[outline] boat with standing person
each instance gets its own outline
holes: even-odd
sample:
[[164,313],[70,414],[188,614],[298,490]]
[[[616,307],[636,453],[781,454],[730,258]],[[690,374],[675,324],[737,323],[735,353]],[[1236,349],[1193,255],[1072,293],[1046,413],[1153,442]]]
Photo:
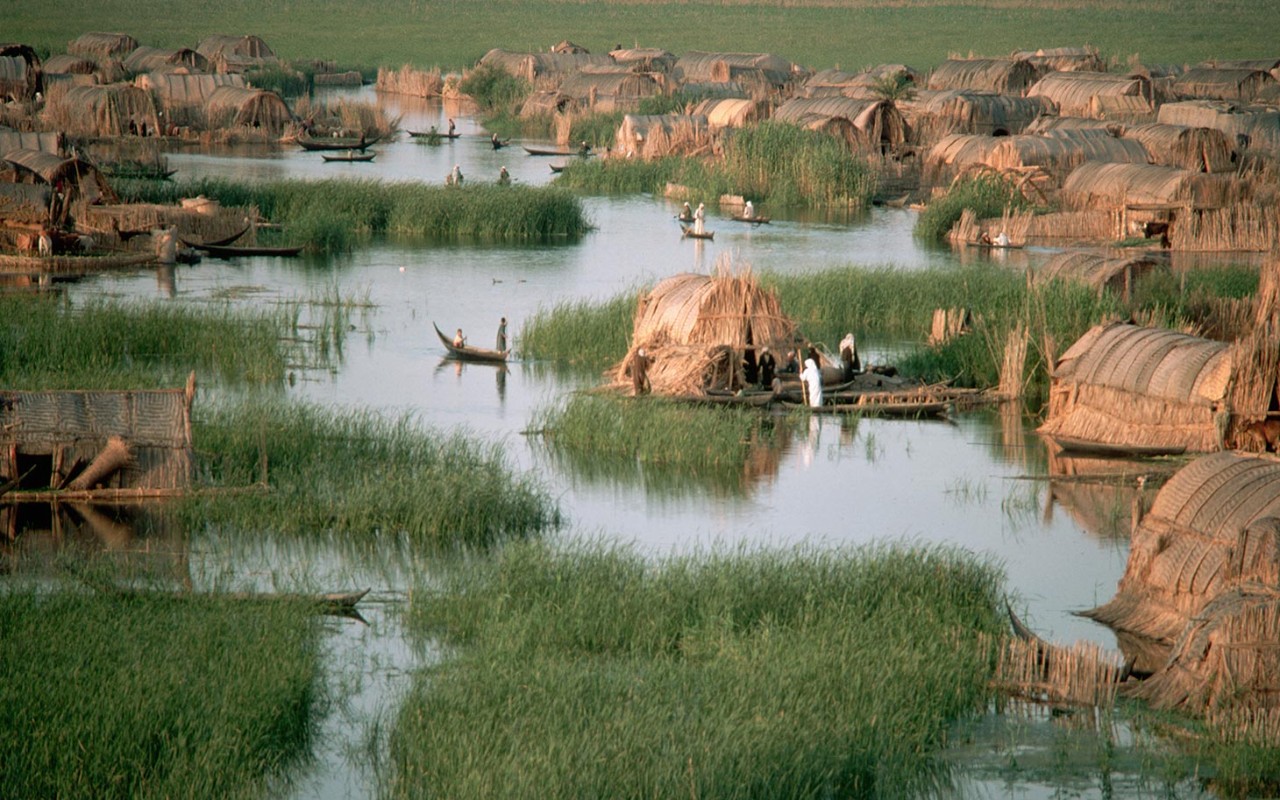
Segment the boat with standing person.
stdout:
[[433,323],[433,327],[441,342],[448,352],[449,356],[458,360],[492,363],[501,363],[506,362],[510,353],[510,349],[497,350],[466,345],[457,345]]

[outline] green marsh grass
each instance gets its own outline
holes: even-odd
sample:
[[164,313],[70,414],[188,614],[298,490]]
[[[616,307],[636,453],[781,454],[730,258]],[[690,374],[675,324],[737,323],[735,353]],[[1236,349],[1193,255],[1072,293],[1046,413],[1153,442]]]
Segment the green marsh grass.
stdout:
[[660,192],[667,181],[686,185],[696,197],[713,198],[726,193],[739,194],[781,206],[806,207],[864,207],[869,204],[877,179],[866,159],[851,153],[845,144],[830,135],[779,122],[767,122],[735,131],[726,143],[724,159],[668,157],[647,164],[641,159],[611,159],[572,163],[561,175],[557,183],[568,188],[600,193]]
[[560,364],[594,370],[603,370],[620,361],[627,352],[638,296],[635,292],[628,292],[602,302],[588,301],[564,301],[550,308],[541,308],[523,323],[519,337],[521,356],[530,359],[550,360]]
[[989,698],[990,655],[977,634],[999,632],[998,597],[1002,580],[996,569],[968,554],[940,548],[881,547],[862,550],[791,549],[674,556],[656,564],[619,546],[579,544],[557,551],[538,543],[518,543],[445,574],[441,589],[416,593],[409,624],[423,637],[440,637],[455,650],[444,662],[416,676],[391,738],[392,775],[384,795],[414,798],[428,792],[457,799],[503,797],[908,797],[943,789],[949,778],[931,754],[941,747],[951,722],[982,710]]
[[183,385],[192,370],[224,381],[257,384],[276,384],[284,377],[286,355],[280,341],[286,318],[215,305],[198,308],[171,304],[95,301],[73,308],[53,297],[0,295],[0,383],[8,388],[39,389],[84,389],[163,388]]
[[389,183],[372,180],[288,180],[246,184],[219,178],[187,182],[129,182],[121,187],[122,195],[134,201],[172,203],[180,198],[202,194],[227,206],[256,206],[264,218],[282,224],[286,236],[320,251],[348,250],[359,236],[386,233],[420,237],[435,241],[473,240],[511,242],[532,242],[577,237],[590,230],[580,199],[557,187],[509,186],[479,183],[455,187],[407,182]]
[[51,592],[11,587],[0,594],[0,764],[0,784],[6,797],[170,798],[175,797],[255,798],[269,795],[308,754],[326,692],[319,678],[319,624],[306,604],[206,598],[184,600],[129,598],[70,591]]
[[943,241],[953,226],[960,218],[965,209],[971,209],[979,219],[1001,217],[1006,209],[1016,212],[1029,209],[1032,205],[1025,200],[1012,181],[1000,175],[988,173],[959,180],[952,184],[944,196],[930,201],[917,220],[914,233],[919,237],[931,241]]
[[498,445],[484,443],[459,432],[446,433],[425,428],[409,417],[387,418],[368,411],[336,411],[268,399],[199,410],[193,433],[197,451],[197,481],[202,487],[232,489],[256,486],[258,491],[226,493],[208,492],[184,499],[178,506],[187,524],[220,526],[250,533],[265,531],[305,538],[338,539],[369,546],[402,543],[418,548],[482,547],[505,538],[535,535],[560,524],[559,509],[531,477],[514,474]]
[[579,477],[638,483],[668,492],[698,487],[721,493],[742,493],[750,487],[753,470],[775,463],[789,436],[786,420],[778,420],[748,408],[706,408],[651,398],[636,399],[602,395],[575,394],[562,404],[539,408],[531,425],[552,455]]

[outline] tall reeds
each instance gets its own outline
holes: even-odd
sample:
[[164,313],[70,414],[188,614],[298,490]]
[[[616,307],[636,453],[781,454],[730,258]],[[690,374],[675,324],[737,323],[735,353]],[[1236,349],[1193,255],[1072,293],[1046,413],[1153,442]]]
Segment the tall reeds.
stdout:
[[993,654],[979,634],[997,631],[998,572],[968,555],[941,549],[879,548],[851,552],[809,549],[701,554],[652,562],[622,547],[581,544],[561,550],[522,542],[487,562],[473,562],[447,574],[439,590],[416,593],[410,623],[420,636],[444,637],[457,651],[439,666],[416,677],[391,738],[390,797],[419,796],[428,791],[453,798],[538,797],[733,797],[912,796],[947,784],[946,770],[931,758],[953,721],[985,707]]
[[185,499],[180,506],[184,521],[193,526],[211,525],[250,533],[269,531],[297,537],[335,538],[355,545],[410,545],[416,548],[480,547],[508,537],[531,536],[559,525],[559,510],[532,477],[513,474],[499,446],[423,427],[410,417],[388,418],[364,411],[332,411],[310,406],[260,399],[254,402],[208,409],[198,406],[193,435],[198,453],[197,483],[218,490],[255,486],[261,490],[234,494],[211,492]]
[[11,586],[0,594],[0,747],[0,785],[6,798],[56,797],[141,798],[262,796],[279,784],[287,769],[305,759],[325,696],[319,676],[318,628],[307,604],[283,601],[263,602],[216,598],[154,599]]
[[943,197],[932,200],[918,218],[914,231],[918,237],[933,241],[942,241],[966,209],[972,210],[977,219],[1000,217],[1009,211],[1020,211],[1031,208],[1013,181],[994,173],[984,173],[955,181]]
[[581,301],[564,301],[550,308],[540,307],[522,326],[519,338],[521,353],[524,357],[595,370],[604,370],[621,359],[627,351],[636,309],[637,293],[628,292],[603,302]]

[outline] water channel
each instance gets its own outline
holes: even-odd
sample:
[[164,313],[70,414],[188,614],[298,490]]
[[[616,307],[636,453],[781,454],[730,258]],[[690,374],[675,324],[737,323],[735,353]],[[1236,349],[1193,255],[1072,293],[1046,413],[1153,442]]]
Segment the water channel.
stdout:
[[[855,264],[910,270],[959,263],[952,250],[924,247],[910,236],[915,212],[879,207],[850,220],[780,219],[754,229],[711,216],[715,242],[681,240],[670,203],[658,197],[585,198],[594,231],[577,243],[534,247],[436,245],[382,238],[336,258],[205,260],[158,280],[154,271],[95,276],[68,288],[72,303],[103,295],[187,303],[215,301],[266,304],[333,292],[366,300],[338,365],[329,370],[299,370],[287,391],[301,401],[404,413],[443,429],[463,428],[501,445],[517,470],[535,470],[570,519],[563,536],[616,538],[656,555],[735,545],[784,545],[800,541],[836,546],[896,540],[961,546],[1003,565],[1009,591],[1038,631],[1057,642],[1086,639],[1114,649],[1111,632],[1072,613],[1110,598],[1127,560],[1128,516],[1137,491],[1047,480],[1073,470],[1053,456],[1017,409],[966,412],[947,422],[818,418],[789,444],[775,466],[732,493],[697,484],[649,485],[639,470],[632,480],[577,475],[551,460],[525,432],[534,411],[594,377],[566,377],[537,363],[517,362],[508,370],[447,362],[430,326],[465,329],[474,343],[487,345],[502,314],[515,334],[534,311],[570,299],[602,300],[683,271],[707,272],[725,252],[759,270],[788,273]],[[353,561],[337,548],[208,538],[190,543],[190,569],[199,581],[234,572],[241,582],[276,583],[298,577],[327,590],[373,586],[367,624],[333,622],[329,661],[350,699],[330,716],[317,762],[293,790],[298,797],[371,797],[376,790],[359,754],[371,722],[390,723],[409,670],[430,654],[415,652],[402,641],[397,611],[410,587],[412,566]],[[496,152],[466,110],[395,97],[380,97],[405,128],[447,127],[446,117],[455,116],[464,138],[432,147],[406,138],[375,146],[378,156],[368,164],[324,163],[318,155],[288,147],[169,153],[179,179],[218,175],[244,180],[343,177],[440,182],[456,162],[469,181],[492,181],[504,165],[518,182],[541,184],[553,178],[547,158],[528,156],[516,146]],[[1095,796],[1100,789],[1092,778],[1070,787],[1046,781],[991,779],[977,767],[963,782],[975,796]],[[904,345],[872,342],[870,361],[889,361]],[[1034,261],[1049,253],[1032,249],[1010,255]],[[981,745],[958,758],[978,766]],[[1021,746],[1034,747],[1035,727]],[[999,737],[979,732],[979,745]]]

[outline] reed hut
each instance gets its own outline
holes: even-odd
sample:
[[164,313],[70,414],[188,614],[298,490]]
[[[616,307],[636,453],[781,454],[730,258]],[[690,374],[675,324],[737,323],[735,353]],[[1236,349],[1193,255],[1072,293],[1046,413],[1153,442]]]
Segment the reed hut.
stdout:
[[629,349],[623,360],[611,372],[612,381],[619,386],[630,385],[629,370],[641,348],[652,361],[647,373],[654,394],[676,396],[700,395],[709,389],[731,389],[743,387],[742,364],[747,351],[766,347],[781,353],[794,342],[796,325],[783,314],[777,296],[761,287],[749,269],[733,270],[721,259],[713,275],[681,274],[666,278],[639,299]]
[[1195,208],[1221,207],[1230,203],[1234,185],[1227,176],[1211,175],[1171,167],[1139,164],[1087,162],[1074,169],[1063,184],[1060,201],[1067,210],[1108,210],[1123,217],[1120,233],[1127,236],[1130,222],[1163,221],[1171,222],[1170,214]]
[[747,89],[751,97],[759,97],[789,93],[793,86],[803,81],[808,72],[798,65],[780,56],[763,53],[735,53],[691,51],[680,56],[672,70],[673,77],[682,84],[736,84]]
[[522,103],[519,114],[522,118],[569,113],[573,113],[580,110],[578,103],[573,98],[557,89],[545,89],[531,92]]
[[244,128],[278,137],[293,120],[292,114],[282,98],[274,92],[246,87],[220,86],[211,93],[205,105],[206,124],[212,129]]
[[658,158],[673,154],[691,154],[710,151],[713,141],[708,119],[700,115],[647,115],[625,114],[615,138],[615,148],[620,155],[634,155],[645,158]]
[[928,89],[937,91],[954,90],[967,90],[1019,96],[1025,96],[1032,85],[1038,80],[1040,73],[1028,60],[1009,58],[1005,59],[949,59],[943,62],[929,75],[926,85]]
[[919,91],[914,99],[896,101],[895,105],[903,114],[916,141],[924,143],[935,142],[947,135],[959,133],[1005,136],[1023,132],[1035,119],[1044,114],[1056,114],[1057,108],[1045,97],[1025,97],[970,91]]
[[1028,61],[1042,74],[1053,71],[1062,72],[1080,71],[1087,72],[1103,72],[1107,65],[1096,48],[1088,46],[1078,47],[1041,48],[1034,50],[1023,50],[1012,52],[1011,59]]
[[1255,69],[1229,69],[1202,67],[1194,67],[1178,77],[1173,83],[1172,89],[1175,96],[1182,99],[1212,99],[1249,103],[1258,92],[1268,84],[1274,84],[1276,79],[1268,72]]
[[135,85],[147,90],[154,96],[158,107],[170,123],[183,125],[201,123],[204,108],[217,89],[224,87],[246,88],[246,83],[242,75],[221,73],[213,74],[188,74],[168,72],[159,72],[142,75],[135,79]]
[[191,413],[195,383],[193,373],[184,389],[105,391],[0,391],[0,484],[12,481],[21,490],[111,490],[116,494],[141,496],[183,489],[190,485],[193,458]]
[[710,130],[714,132],[727,128],[740,128],[756,124],[769,118],[772,108],[768,102],[741,98],[713,98],[700,101],[689,111],[693,115],[706,117]]
[[1280,109],[1264,107],[1243,107],[1221,101],[1195,100],[1164,104],[1159,108],[1157,122],[1192,127],[1206,127],[1220,130],[1230,138],[1237,150],[1254,148],[1280,155]]
[[34,150],[60,156],[65,156],[65,136],[58,132],[39,132],[21,131],[0,127],[0,155],[21,149]]
[[[1159,491],[1150,511],[1133,530],[1129,559],[1114,598],[1085,614],[1131,637],[1137,637],[1155,645],[1154,662],[1139,665],[1143,671],[1155,671],[1165,665],[1159,659],[1161,649],[1166,654],[1203,621],[1231,618],[1214,605],[1250,584],[1270,594],[1274,605],[1280,586],[1280,461],[1271,456],[1225,451],[1201,457],[1177,472]],[[1275,651],[1276,638],[1268,638],[1268,649]],[[1153,689],[1145,693],[1157,696],[1164,693]]]
[[210,71],[211,65],[208,59],[198,51],[187,48],[167,49],[140,46],[123,58],[123,66],[128,75],[137,75],[146,73],[185,72],[201,73]]
[[922,181],[927,184],[936,184],[944,182],[977,165],[986,165],[988,156],[1005,137],[996,137],[984,134],[957,134],[945,136],[930,148],[925,157],[922,173]]
[[587,53],[531,53],[508,51],[496,47],[487,52],[478,62],[479,66],[486,66],[499,69],[515,77],[534,83],[542,79],[554,87],[567,76],[589,67],[607,68],[615,64],[608,55],[594,55]]
[[239,73],[275,64],[279,61],[276,55],[262,38],[255,35],[210,35],[201,40],[195,50],[208,61],[210,68],[222,73]]
[[42,91],[42,74],[41,61],[34,49],[26,44],[0,44],[0,101],[24,101],[34,98],[36,93]]
[[1078,442],[1121,449],[1165,448],[1172,452],[1180,448],[1197,453],[1222,450],[1230,416],[1229,400],[1232,376],[1232,355],[1227,344],[1166,330],[1116,322],[1093,327],[1056,361],[1050,390],[1048,418],[1039,431],[1066,445]]
[[666,74],[671,72],[677,60],[676,56],[668,51],[658,48],[637,48],[618,48],[609,52],[608,56],[614,63],[636,72]]
[[90,58],[98,62],[102,62],[108,59],[122,59],[139,46],[138,41],[131,36],[121,33],[99,32],[87,32],[69,42],[67,48],[69,54]]
[[1142,99],[1140,106],[1149,115],[1155,112],[1151,102],[1150,80],[1140,75],[1121,75],[1102,72],[1049,72],[1027,90],[1027,96],[1041,96],[1049,99],[1057,106],[1060,116],[1099,117],[1103,106],[1094,100],[1099,97],[1115,97],[1119,96]]
[[1099,296],[1108,291],[1118,294],[1127,299],[1136,280],[1159,269],[1162,263],[1145,255],[1128,255],[1116,257],[1100,253],[1083,251],[1066,251],[1052,255],[1039,270],[1034,273],[1035,282],[1042,285],[1056,280],[1084,285],[1096,291]]
[[52,56],[43,64],[42,70],[45,77],[61,75],[95,76],[98,72],[99,66],[97,61],[89,57],[64,53]]
[[906,65],[898,64],[886,64],[874,66],[860,72],[847,72],[837,69],[828,69],[815,72],[806,79],[800,89],[801,97],[843,96],[859,99],[882,99],[877,90],[881,82],[886,80],[903,81],[909,84],[918,85],[923,81],[920,74]]
[[44,185],[54,189],[49,210],[49,222],[60,226],[65,220],[73,204],[81,201],[91,203],[105,202],[109,203],[118,202],[118,198],[104,177],[94,165],[78,158],[64,158],[55,154],[38,150],[21,149],[7,152],[3,157],[3,162],[11,182]]
[[130,135],[155,135],[159,130],[159,120],[154,100],[149,92],[130,84],[108,84],[110,85],[70,86],[64,91],[50,91],[44,112],[45,120],[72,136],[107,137]]
[[1123,131],[1123,137],[1141,142],[1151,157],[1152,163],[1196,172],[1217,173],[1233,172],[1236,168],[1236,159],[1232,142],[1223,132],[1212,128],[1154,123],[1126,126]]
[[783,103],[773,113],[773,119],[794,124],[802,124],[808,128],[824,127],[827,120],[847,120],[857,132],[857,141],[850,142],[851,146],[869,147],[884,152],[901,148],[908,140],[908,129],[905,119],[891,101],[877,100],[857,100],[840,96],[809,98],[794,98]]
[[1042,134],[1057,130],[1099,130],[1108,132],[1111,136],[1122,136],[1126,128],[1122,123],[1088,117],[1059,116],[1047,114],[1036,118],[1023,132],[1029,134]]
[[662,89],[655,80],[647,75],[629,71],[604,72],[585,71],[569,74],[561,83],[558,91],[571,99],[581,108],[601,113],[636,110],[642,99],[660,94]]
[[986,156],[986,163],[995,169],[1003,171],[1024,171],[1039,169],[1052,178],[1054,185],[1060,185],[1075,168],[1086,162],[1137,164],[1149,164],[1149,155],[1140,141],[1116,138],[1105,131],[1077,129],[1052,131],[1042,135],[1022,135],[1002,137]]

